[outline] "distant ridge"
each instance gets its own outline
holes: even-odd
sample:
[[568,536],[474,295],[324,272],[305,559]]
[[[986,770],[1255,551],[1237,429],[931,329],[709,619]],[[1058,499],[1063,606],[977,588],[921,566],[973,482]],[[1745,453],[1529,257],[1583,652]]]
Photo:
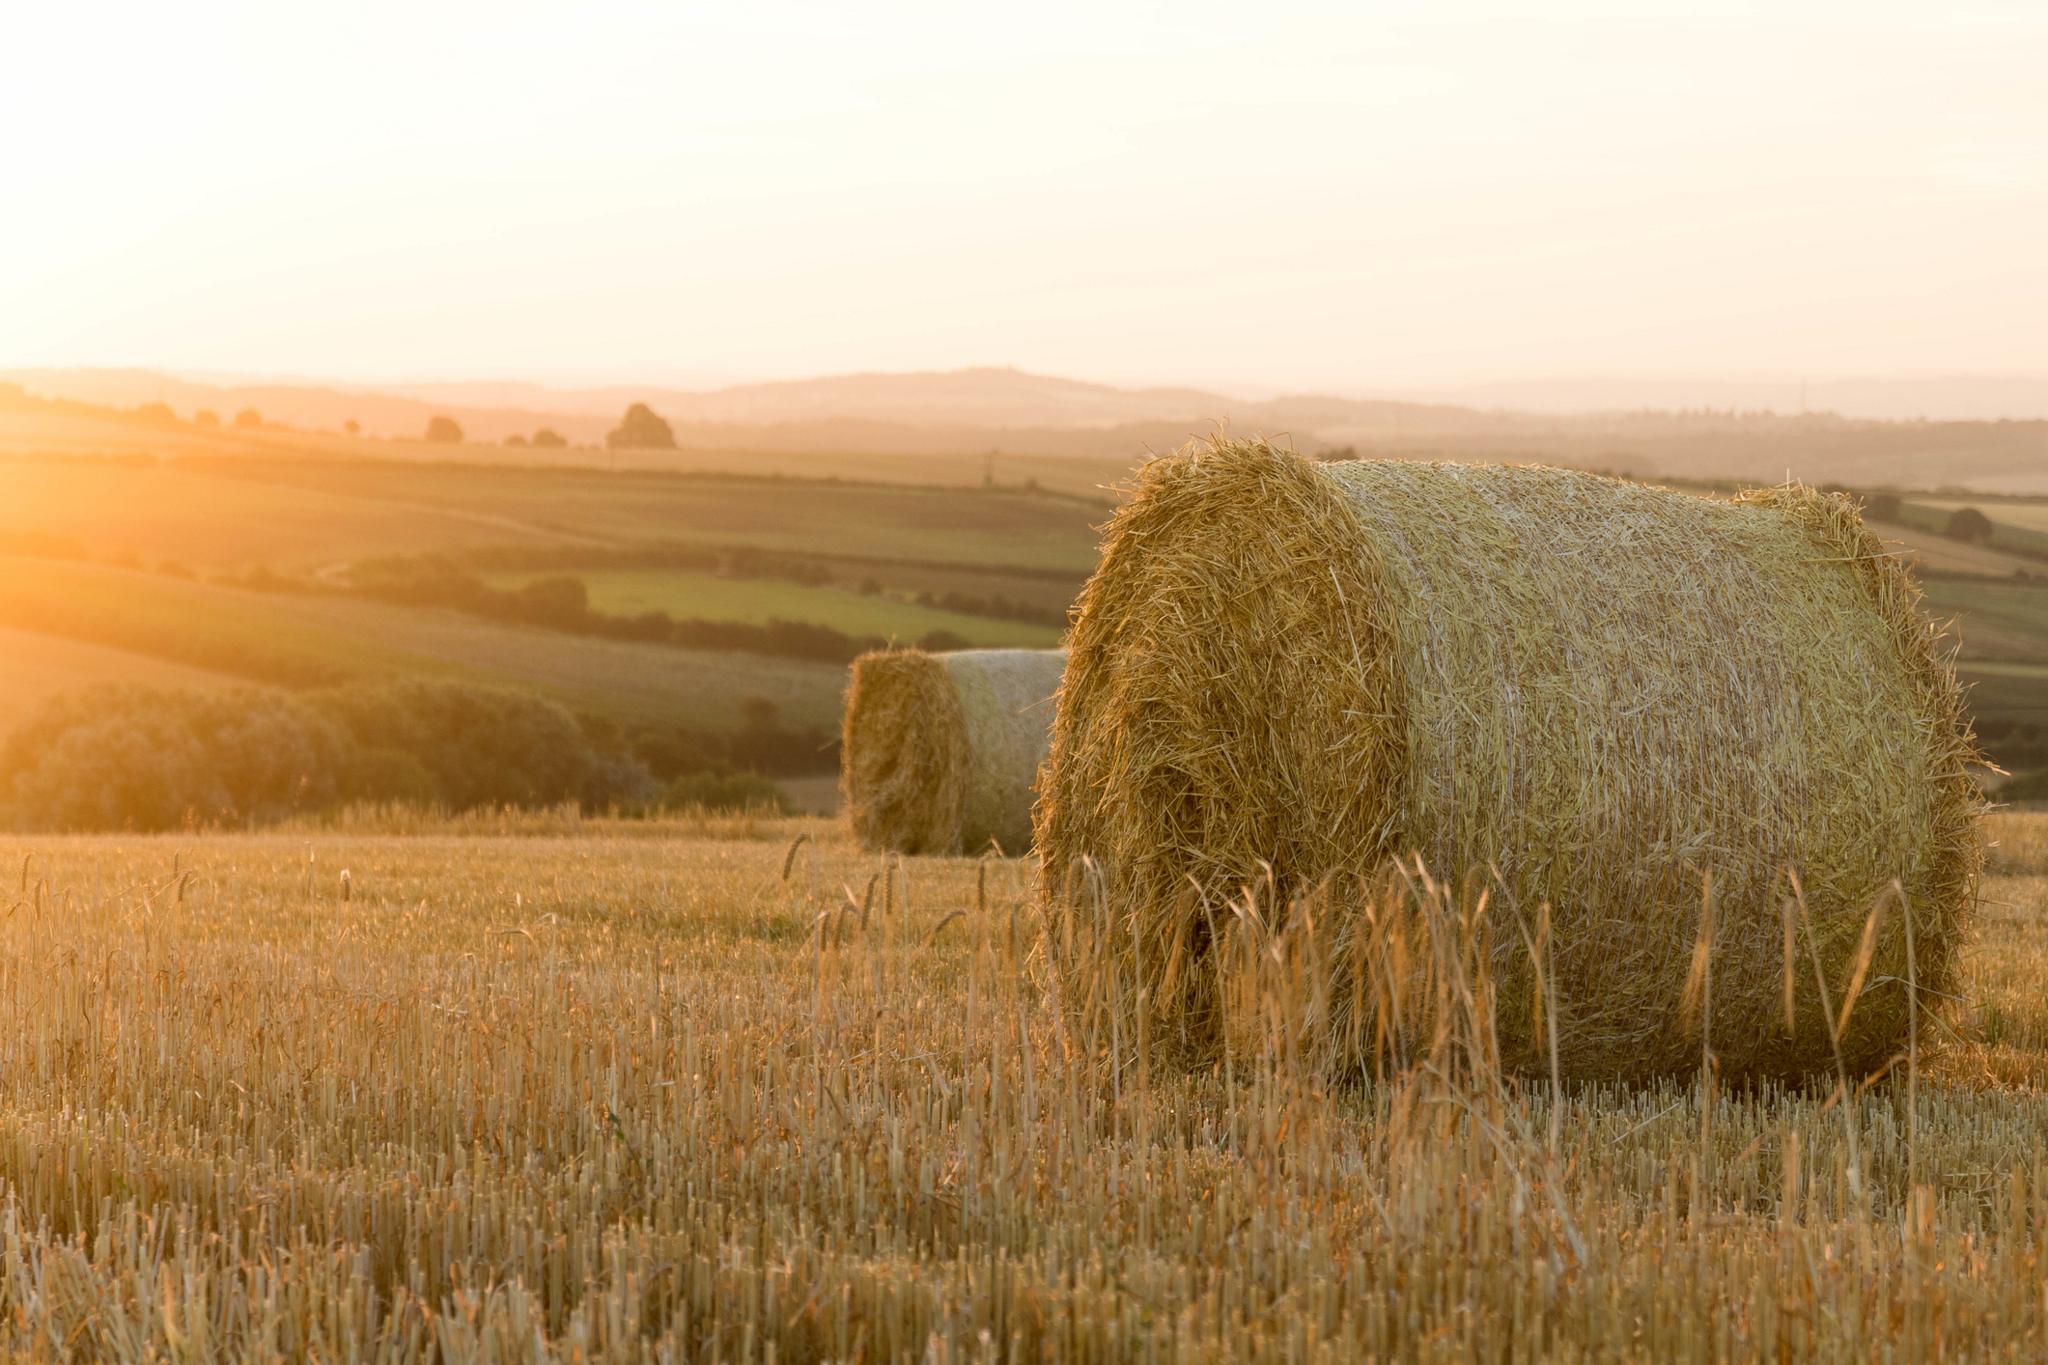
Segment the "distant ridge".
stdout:
[[2048,373],[1717,378],[1562,378],[1461,385],[1434,391],[1430,396],[1448,403],[1552,413],[1583,413],[1597,411],[1685,410],[1766,411],[1789,416],[1809,412],[1831,412],[1857,419],[1904,421],[2048,420]]
[[1871,377],[1635,378],[1571,377],[1485,383],[1357,398],[1303,392],[1255,401],[1189,386],[1121,387],[998,366],[931,372],[866,372],[695,389],[655,385],[556,387],[519,380],[364,384],[299,380],[224,381],[135,368],[17,369],[0,376],[33,392],[114,406],[163,401],[178,409],[255,407],[291,424],[329,428],[352,418],[378,434],[409,435],[436,411],[469,417],[491,440],[543,421],[610,423],[631,402],[647,402],[673,421],[758,425],[834,420],[1003,428],[1094,427],[1225,418],[1241,425],[1352,427],[1415,422],[1463,426],[1479,414],[1572,415],[1706,411],[1798,415],[1835,414],[1858,420],[1994,421],[2048,419],[2048,374]]
[[[548,426],[582,447],[600,444],[629,403],[645,401],[673,425],[678,444],[689,450],[957,456],[1081,456],[1128,464],[1225,425],[1238,433],[1266,435],[1308,453],[1342,452],[1408,458],[1548,461],[1654,478],[1716,478],[1774,482],[1787,476],[1852,485],[2048,492],[2048,420],[1886,421],[1771,408],[1769,388],[1712,390],[1727,402],[1677,403],[1700,390],[1672,381],[1633,381],[1625,389],[1590,380],[1461,390],[1466,403],[1298,394],[1251,400],[1191,387],[1124,388],[995,366],[931,373],[864,373],[696,390],[641,386],[566,388],[490,381],[362,387],[301,382],[209,383],[141,369],[40,369],[0,372],[0,379],[35,394],[122,409],[162,402],[182,419],[209,408],[224,421],[251,407],[273,424],[332,433],[353,420],[366,436],[418,440],[433,415],[452,416],[472,443],[489,445]],[[2048,378],[1925,380],[1961,407],[2048,389]],[[1837,385],[1863,384],[1910,410],[1915,381],[1839,381],[1806,385],[1808,405]],[[1544,411],[1541,404],[1576,397],[1589,405],[1572,411]],[[1481,407],[1477,400],[1511,399],[1518,404]],[[1595,398],[1631,400],[1596,408]]]
[[1303,435],[1324,428],[1474,430],[1499,427],[1502,416],[1452,404],[1302,395],[1255,401],[1184,387],[1125,388],[998,367],[980,367],[947,372],[864,373],[739,385],[703,391],[644,386],[559,389],[530,383],[459,382],[384,385],[376,388],[296,382],[211,383],[144,369],[26,369],[0,372],[0,381],[18,384],[32,393],[116,407],[164,402],[184,417],[204,407],[225,418],[245,406],[288,425],[331,430],[352,419],[373,435],[412,436],[435,414],[454,416],[474,438],[494,440],[547,423],[568,435],[601,436],[630,402],[646,402],[674,423],[751,427],[794,426],[824,422],[1000,431],[1097,430],[1165,424],[1193,432],[1226,422],[1246,430]]

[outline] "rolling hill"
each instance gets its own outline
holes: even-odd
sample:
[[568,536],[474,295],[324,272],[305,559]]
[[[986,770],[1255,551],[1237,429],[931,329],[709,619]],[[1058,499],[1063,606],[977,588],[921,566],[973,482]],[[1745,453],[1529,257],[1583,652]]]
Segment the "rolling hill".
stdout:
[[[0,700],[14,707],[95,678],[128,676],[206,686],[233,679],[302,687],[345,677],[416,672],[531,688],[615,721],[730,731],[761,701],[792,725],[830,729],[849,652],[867,638],[1031,645],[1051,644],[1088,570],[1129,458],[826,451],[543,452],[193,423],[19,396],[0,399],[0,628],[27,659]],[[1875,528],[1928,577],[1930,609],[1957,617],[1965,669],[1995,754],[2018,766],[2048,758],[2048,501],[1931,491],[1890,497]],[[1847,466],[1884,472],[1884,442],[1968,442],[1961,429],[1816,422],[1643,414],[1609,420],[1612,447],[1592,442],[1589,425],[1527,423],[1599,466],[1690,464],[1690,451],[1758,452],[1794,439]],[[960,384],[926,413],[980,412],[1021,385],[1002,372]],[[1125,417],[1121,391],[1049,381],[1077,417]],[[1523,456],[1513,440],[1478,426],[1439,432],[1437,443]],[[1943,532],[1966,504],[1990,518],[1989,537],[1958,541]],[[551,616],[538,603],[561,600],[562,578],[583,605]],[[2029,440],[2027,424],[2003,424],[2006,437]]]
[[1126,389],[993,367],[938,373],[848,375],[697,391],[652,387],[557,391],[528,385],[417,385],[402,393],[302,384],[206,385],[144,371],[28,370],[0,374],[29,392],[114,406],[167,402],[182,417],[203,406],[221,414],[246,406],[293,426],[333,430],[351,419],[383,438],[416,438],[436,413],[454,417],[472,439],[494,443],[548,424],[580,444],[597,443],[629,401],[646,401],[669,419],[685,452],[975,458],[993,450],[1017,457],[1100,458],[1128,467],[1149,450],[1165,450],[1226,423],[1237,431],[1287,438],[1306,452],[1342,447],[1385,457],[1548,461],[1658,478],[1735,478],[1775,482],[1789,474],[1812,483],[2048,493],[2048,421],[1884,421],[1732,410],[1544,412],[1306,394],[1252,400],[1187,388]]
[[169,578],[101,565],[0,556],[0,627],[10,640],[33,636],[94,648],[56,652],[41,668],[83,682],[117,680],[213,685],[223,680],[301,686],[392,676],[423,675],[532,690],[553,697],[578,711],[633,722],[727,729],[740,723],[749,701],[768,700],[790,723],[836,727],[843,668],[827,664],[579,637],[430,610],[339,596],[262,592]]

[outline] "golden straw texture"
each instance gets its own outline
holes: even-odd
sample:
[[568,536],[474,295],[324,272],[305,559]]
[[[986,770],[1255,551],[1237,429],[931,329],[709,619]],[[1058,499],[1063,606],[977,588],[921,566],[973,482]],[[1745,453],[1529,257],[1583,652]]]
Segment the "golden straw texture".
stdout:
[[[1056,936],[1093,935],[1121,955],[1149,1026],[1204,1057],[1224,1034],[1212,948],[1235,903],[1269,919],[1318,886],[1324,933],[1341,941],[1369,897],[1331,898],[1336,882],[1364,885],[1401,857],[1486,896],[1502,1059],[1519,1070],[1546,1071],[1548,1044],[1525,1001],[1538,974],[1557,1005],[1557,1069],[1566,1076],[1644,1077],[1700,1065],[1699,1018],[1724,1073],[1789,1077],[1836,1065],[1829,1020],[1861,984],[1838,1045],[1848,1067],[1882,1065],[1908,1027],[1907,906],[1923,1005],[1938,994],[1975,885],[1977,796],[1965,769],[1975,753],[1951,666],[1915,607],[1916,589],[1842,499],[1781,487],[1722,502],[1560,469],[1362,461],[1319,466],[1257,442],[1222,442],[1152,462],[1113,524],[1078,611],[1038,821],[1044,892]],[[1684,999],[1700,971],[1708,1008]],[[1526,929],[1546,926],[1540,963]]]
[[1066,658],[1061,650],[980,650],[933,654],[912,649],[864,654],[853,664],[842,729],[842,792],[856,837],[868,849],[943,854],[980,851],[992,843],[1013,854],[1029,848],[1036,775],[1047,751],[1053,699]]

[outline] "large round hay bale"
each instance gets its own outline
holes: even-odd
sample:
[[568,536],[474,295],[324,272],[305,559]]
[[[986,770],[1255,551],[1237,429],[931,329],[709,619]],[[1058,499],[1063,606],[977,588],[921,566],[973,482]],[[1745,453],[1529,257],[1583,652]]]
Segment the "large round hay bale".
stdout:
[[979,852],[992,842],[1013,854],[1029,848],[1036,775],[1047,751],[1054,698],[1066,657],[1061,650],[976,650],[937,654],[916,650],[889,650],[863,654],[852,666],[842,730],[842,791],[854,832],[865,848],[915,853]]
[[[1256,442],[1222,442],[1152,462],[1107,531],[1102,561],[1080,599],[1038,816],[1043,892],[1054,935],[1094,935],[1161,1038],[1212,1053],[1224,1031],[1212,952],[1218,909],[1255,884],[1276,904],[1416,853],[1438,879],[1483,878],[1502,927],[1488,938],[1498,980],[1529,946],[1517,929],[1548,903],[1560,1070],[1567,1076],[1643,1077],[1697,1067],[1702,1043],[1683,1006],[1712,874],[1710,1043],[1725,1073],[1785,1077],[1835,1065],[1800,924],[1793,1026],[1785,1023],[1788,868],[1800,877],[1814,952],[1838,1007],[1873,909],[1896,880],[1910,906],[1923,1004],[1942,989],[1978,868],[1972,741],[1953,671],[1906,572],[1862,526],[1852,503],[1789,486],[1718,501],[1563,469],[1364,461],[1319,465]],[[1907,1030],[1906,915],[1883,913],[1842,1051],[1852,1069],[1882,1064]],[[1541,1073],[1550,1063],[1529,1012],[1500,1007],[1499,1053],[1509,1066]]]

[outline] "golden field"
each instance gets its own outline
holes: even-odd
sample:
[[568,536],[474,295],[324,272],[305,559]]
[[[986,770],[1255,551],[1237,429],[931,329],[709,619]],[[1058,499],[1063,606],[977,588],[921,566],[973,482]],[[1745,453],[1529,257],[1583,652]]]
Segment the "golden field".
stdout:
[[0,937],[0,1346],[16,1357],[115,1359],[1358,1360],[2041,1358],[2048,1336],[2048,817],[1999,815],[1979,932],[1946,1022],[1926,1021],[1921,1066],[1854,1089],[1723,1093],[1695,1083],[1566,1092],[1427,1063],[1378,1084],[1323,1089],[1278,1051],[1245,1052],[1209,1074],[1183,1075],[1055,1008],[1038,960],[1029,864],[865,857],[835,824],[731,817],[618,824],[545,814],[448,822],[372,815],[266,834],[9,838]]

